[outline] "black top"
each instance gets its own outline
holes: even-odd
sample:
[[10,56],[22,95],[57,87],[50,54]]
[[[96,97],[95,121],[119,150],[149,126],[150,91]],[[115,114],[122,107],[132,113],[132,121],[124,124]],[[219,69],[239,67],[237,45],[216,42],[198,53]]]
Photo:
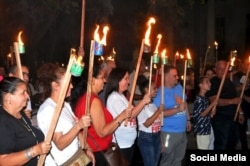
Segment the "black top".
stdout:
[[[232,99],[238,96],[237,95],[236,89],[233,83],[233,82],[226,78],[224,84],[222,88],[221,93],[219,98],[224,99]],[[236,104],[230,104],[232,105],[221,106],[217,106],[216,109],[216,115],[214,116],[221,116],[226,118],[231,117],[229,118],[233,118],[235,114],[237,106]],[[211,88],[206,94],[207,97],[211,97],[212,96],[217,95],[219,88],[221,80],[221,79],[215,76],[216,77],[211,78],[210,83],[211,81]]]
[[[38,129],[34,127],[31,125],[31,121],[28,119],[24,113],[22,113],[22,117],[21,119],[17,119],[11,115],[0,106],[0,134],[1,132],[0,141],[0,154],[7,154],[9,153],[21,151],[31,147],[31,146],[35,145],[39,142],[43,141],[44,140],[44,136],[42,132]],[[35,157],[25,164],[25,166],[36,166],[37,164],[38,159],[39,158]]]

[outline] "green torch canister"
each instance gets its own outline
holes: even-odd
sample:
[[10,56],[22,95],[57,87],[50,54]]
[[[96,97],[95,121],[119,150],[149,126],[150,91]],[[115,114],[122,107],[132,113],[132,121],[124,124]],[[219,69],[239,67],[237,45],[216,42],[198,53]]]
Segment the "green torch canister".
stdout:
[[82,58],[82,56],[79,56],[77,60],[77,61],[74,62],[72,66],[70,71],[73,76],[77,77],[81,76],[82,72],[84,68],[84,66],[81,62]]
[[162,64],[165,65],[168,63],[168,59],[165,55],[163,58],[162,56]]
[[25,52],[25,48],[24,44],[19,42],[18,45],[18,50],[20,54],[24,54]]
[[153,63],[158,64],[159,62],[159,55],[156,53],[154,53],[153,56]]

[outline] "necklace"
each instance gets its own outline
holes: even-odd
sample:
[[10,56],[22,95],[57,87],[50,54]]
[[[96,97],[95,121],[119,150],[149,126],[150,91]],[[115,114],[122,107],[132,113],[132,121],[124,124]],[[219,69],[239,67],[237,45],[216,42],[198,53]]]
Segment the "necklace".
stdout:
[[27,131],[31,132],[36,141],[36,144],[38,144],[37,136],[36,135],[32,129],[23,116],[22,116],[20,120],[19,121],[22,125],[23,126],[24,126]]

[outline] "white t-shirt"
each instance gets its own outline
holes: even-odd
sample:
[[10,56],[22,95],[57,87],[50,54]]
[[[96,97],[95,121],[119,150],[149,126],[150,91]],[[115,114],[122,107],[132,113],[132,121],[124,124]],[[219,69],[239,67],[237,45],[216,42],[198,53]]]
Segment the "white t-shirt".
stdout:
[[[135,118],[131,120],[129,120],[127,126],[124,125],[125,120],[116,130],[115,133],[119,147],[122,148],[128,148],[132,146],[137,136],[136,125],[136,120]],[[117,92],[112,92],[109,96],[107,100],[107,108],[114,118],[115,118],[122,112],[126,109],[128,108],[128,101],[124,95]],[[113,142],[116,142],[114,136],[113,138]]]
[[[77,151],[80,144],[78,138],[76,137],[72,142],[71,144],[61,151],[56,146],[52,140],[52,144],[51,153],[54,159],[54,161],[49,153],[46,158],[45,161],[45,165],[48,166],[56,166],[55,162],[56,160],[57,165],[61,165],[71,157],[73,156],[76,151]],[[50,98],[49,98],[45,100],[45,101],[40,107],[37,114],[38,127],[41,129],[45,136],[46,136],[49,129],[50,124],[56,107],[56,103]],[[68,132],[75,124],[76,118],[72,111],[71,106],[67,103],[65,101],[56,127],[55,132],[61,132],[64,134]]]
[[143,123],[157,111],[157,107],[152,103],[148,103],[150,104],[145,105],[142,111],[138,114],[137,118],[138,120],[139,130],[142,131],[149,133],[158,133],[160,131],[161,125],[161,114],[159,114],[158,118],[148,127],[149,128],[145,127]]

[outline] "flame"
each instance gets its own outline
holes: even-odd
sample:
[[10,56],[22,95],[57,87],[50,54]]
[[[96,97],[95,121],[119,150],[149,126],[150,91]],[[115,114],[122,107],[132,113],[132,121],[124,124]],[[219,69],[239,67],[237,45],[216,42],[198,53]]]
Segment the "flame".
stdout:
[[155,24],[156,20],[152,17],[151,16],[147,24],[148,26],[148,28],[145,34],[145,38],[143,39],[145,39],[144,44],[150,46],[151,45],[150,42],[149,38],[151,30],[151,24]]
[[112,49],[112,54],[114,54],[115,56],[116,52],[114,49],[115,48]]
[[99,25],[96,25],[96,28],[94,32],[94,40],[98,42],[100,42],[100,36],[98,32],[99,30]]
[[162,35],[160,34],[158,34],[157,37],[158,40],[157,43],[154,53],[158,54],[158,50],[162,37]]
[[106,44],[107,32],[109,31],[109,27],[107,26],[106,25],[103,29],[103,37],[101,41],[99,42],[102,44],[106,46],[107,42]]
[[22,45],[24,45],[23,40],[22,42],[21,36],[23,32],[24,31],[20,31],[18,34],[18,43]]
[[181,56],[180,55],[178,51],[177,51],[175,55],[177,57]]
[[234,66],[234,62],[236,58],[234,57],[232,57],[231,62],[231,66]]
[[100,39],[100,36],[98,32],[99,30],[99,25],[96,25],[96,28],[94,32],[94,39],[95,41],[100,43],[104,45],[108,44],[106,42],[107,32],[109,31],[109,27],[107,26],[106,25],[103,29],[103,37],[104,38]]
[[218,44],[215,40],[214,44],[217,50],[218,47]]
[[161,53],[161,57],[164,58],[166,57],[166,51],[168,50],[164,49]]
[[182,54],[180,54],[180,58],[183,59],[184,59],[184,55]]
[[154,69],[157,69],[157,65],[155,63],[153,66]]
[[6,56],[9,58],[11,58],[11,53],[10,53]]
[[187,51],[187,59],[192,59],[190,53],[189,49],[185,50]]

